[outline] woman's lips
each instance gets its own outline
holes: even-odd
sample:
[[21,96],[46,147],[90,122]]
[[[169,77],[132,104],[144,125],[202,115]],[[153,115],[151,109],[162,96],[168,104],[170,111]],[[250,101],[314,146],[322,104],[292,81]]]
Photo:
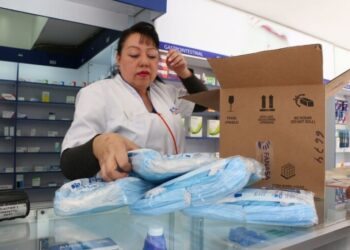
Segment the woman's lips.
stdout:
[[150,75],[151,74],[147,71],[140,71],[142,72],[138,72],[137,75],[141,77],[146,77]]

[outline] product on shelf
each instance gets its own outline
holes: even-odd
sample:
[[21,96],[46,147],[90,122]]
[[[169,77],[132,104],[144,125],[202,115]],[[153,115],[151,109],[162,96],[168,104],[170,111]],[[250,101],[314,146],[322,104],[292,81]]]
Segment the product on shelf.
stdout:
[[32,180],[32,187],[40,187],[40,177],[33,177]]
[[16,187],[19,188],[24,188],[24,175],[22,174],[17,174],[16,177]]
[[16,112],[12,111],[5,110],[3,111],[2,112],[2,118],[13,118],[15,113]]
[[15,101],[13,100],[17,100],[16,99],[15,95],[8,93],[2,93],[1,95],[1,99]]
[[16,147],[16,152],[21,153],[27,152],[27,147],[19,146]]
[[203,121],[203,117],[199,116],[192,116],[190,117],[189,132],[188,130],[189,134],[187,134],[191,137],[202,137],[202,131]]
[[75,103],[75,96],[66,96],[66,103],[73,104]]
[[61,150],[61,143],[59,142],[55,142],[54,145],[54,151],[56,152],[60,152]]
[[44,102],[50,102],[50,92],[48,91],[42,91],[41,101]]
[[28,147],[28,152],[33,153],[41,152],[40,151],[40,147]]
[[30,131],[30,136],[36,136],[36,129],[34,128],[33,127]]
[[207,137],[212,137],[216,138],[220,137],[220,120],[207,120]]
[[6,190],[14,188],[13,187],[13,185],[9,184],[0,184],[0,190]]
[[55,113],[53,112],[49,112],[49,114],[48,119],[51,120],[55,120],[56,118]]
[[37,172],[42,172],[47,171],[47,167],[45,166],[34,166],[34,171]]
[[28,172],[32,171],[32,167],[28,166],[16,166],[16,172]]
[[346,100],[342,100],[336,99],[335,102],[335,109],[336,123],[343,124],[345,123],[347,119],[348,105],[348,101]]
[[58,131],[48,131],[48,137],[54,137],[58,136]]

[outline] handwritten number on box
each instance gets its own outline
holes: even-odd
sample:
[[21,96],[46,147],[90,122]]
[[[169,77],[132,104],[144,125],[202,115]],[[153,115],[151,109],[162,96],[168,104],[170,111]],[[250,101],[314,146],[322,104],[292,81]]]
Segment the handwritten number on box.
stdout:
[[324,136],[322,132],[318,131],[316,131],[315,134],[316,135],[315,142],[317,144],[314,148],[314,149],[317,154],[317,156],[313,158],[319,163],[322,164],[324,162],[324,158],[322,154],[323,154],[324,150],[324,146],[323,148],[324,142]]

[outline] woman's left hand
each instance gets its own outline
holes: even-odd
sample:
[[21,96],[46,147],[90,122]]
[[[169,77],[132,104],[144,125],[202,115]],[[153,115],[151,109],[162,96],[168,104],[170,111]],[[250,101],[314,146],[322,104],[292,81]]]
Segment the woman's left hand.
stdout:
[[190,70],[189,70],[187,66],[187,62],[182,54],[178,51],[174,49],[170,49],[168,52],[166,60],[166,63],[169,69],[173,70],[180,78],[184,79],[190,77],[192,74]]

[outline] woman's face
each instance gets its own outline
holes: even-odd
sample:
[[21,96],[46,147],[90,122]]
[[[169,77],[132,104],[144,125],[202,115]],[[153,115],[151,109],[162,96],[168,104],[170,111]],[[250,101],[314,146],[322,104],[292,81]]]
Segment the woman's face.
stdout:
[[122,49],[120,55],[117,55],[117,60],[119,67],[120,72],[124,80],[134,87],[137,91],[146,91],[151,82],[156,78],[158,66],[159,58],[159,53],[152,40],[148,38],[144,37],[137,33],[133,33],[125,41]]

